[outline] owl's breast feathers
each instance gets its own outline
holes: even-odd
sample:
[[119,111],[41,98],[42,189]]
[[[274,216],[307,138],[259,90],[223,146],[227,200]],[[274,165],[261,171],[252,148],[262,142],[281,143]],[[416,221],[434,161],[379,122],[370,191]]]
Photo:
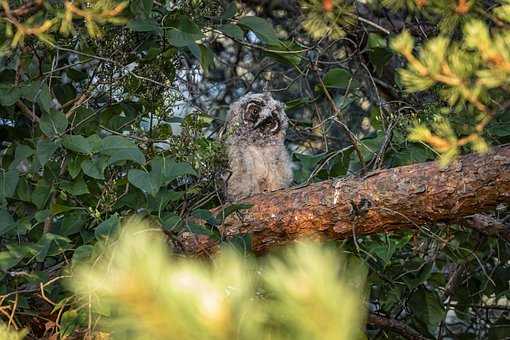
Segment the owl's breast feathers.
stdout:
[[272,191],[288,187],[291,185],[293,179],[292,170],[292,164],[288,153],[283,144],[275,145],[249,145],[242,148],[231,146],[228,148],[230,167],[232,173],[228,181],[227,192],[230,199],[236,200],[266,191]]

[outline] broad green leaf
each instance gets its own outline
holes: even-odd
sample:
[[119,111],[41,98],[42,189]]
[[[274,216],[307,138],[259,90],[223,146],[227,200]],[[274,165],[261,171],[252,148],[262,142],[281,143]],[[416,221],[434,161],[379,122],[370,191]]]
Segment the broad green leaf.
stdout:
[[31,186],[26,178],[22,177],[21,177],[18,183],[16,191],[16,196],[21,200],[27,202],[32,202],[31,193],[32,195],[32,190]]
[[137,163],[141,164],[145,163],[145,157],[136,144],[135,144],[125,137],[119,136],[109,136],[103,139],[101,153],[106,155],[111,156],[109,160],[109,164],[112,164],[118,161],[127,160],[133,161]]
[[42,83],[35,96],[35,97],[40,108],[46,113],[50,113],[52,109],[51,108],[52,97],[50,93],[50,89],[46,83]]
[[39,122],[39,126],[42,132],[46,135],[50,137],[57,136],[64,132],[68,125],[68,121],[65,115],[61,112],[55,110],[51,110],[47,113],[43,114]]
[[214,54],[210,48],[200,44],[200,45],[194,43],[188,46],[189,49],[195,57],[199,60],[203,70],[207,73],[209,70],[214,64]]
[[41,165],[43,168],[53,155],[59,146],[60,145],[56,142],[49,140],[42,139],[38,139],[36,150],[36,155],[37,159]]
[[218,225],[218,221],[210,211],[205,209],[197,209],[192,212],[192,216],[194,216],[205,221],[213,226]]
[[179,229],[182,220],[181,217],[174,213],[166,213],[165,216],[160,219],[160,221],[164,229],[170,231],[176,231],[176,229]]
[[58,233],[59,235],[66,236],[72,235],[80,232],[87,222],[87,215],[81,212],[71,212],[73,213],[67,214],[63,217],[59,226],[55,233]]
[[352,79],[352,75],[348,70],[340,68],[335,68],[328,71],[324,77],[323,80],[325,86],[331,88],[335,88],[346,89],[350,86],[351,90],[353,88],[359,87],[359,83],[354,80],[350,80]]
[[276,34],[271,24],[266,20],[262,18],[254,16],[246,16],[239,19],[239,24],[253,31],[265,44],[272,45],[280,45],[281,43]]
[[73,181],[66,181],[61,184],[61,188],[65,191],[72,195],[77,196],[89,193],[90,192],[86,183],[81,176],[77,179]]
[[86,263],[91,257],[94,251],[94,246],[90,245],[82,245],[75,250],[73,254],[72,261],[72,266],[77,266],[75,265]]
[[6,198],[13,196],[14,194],[19,180],[19,176],[16,170],[12,169],[7,171],[1,168],[0,169],[0,201]]
[[0,271],[4,271],[4,272],[18,264],[23,258],[23,255],[19,253],[8,251],[1,251],[0,254]]
[[203,38],[204,36],[200,29],[191,19],[186,16],[179,16],[179,17],[166,23],[171,28],[167,31],[166,35],[168,42],[172,45],[176,47],[183,47],[188,46]]
[[446,313],[437,292],[431,291],[421,286],[411,297],[407,305],[412,309],[416,321],[423,325],[430,335],[436,335],[439,324],[443,321]]
[[86,138],[91,147],[91,152],[94,153],[98,152],[101,150],[103,141],[97,134],[92,134]]
[[34,154],[34,150],[30,147],[26,145],[22,144],[21,144],[16,147],[15,153],[15,157],[9,167],[11,169],[15,169],[19,164],[21,162],[25,160],[29,157]]
[[71,242],[68,238],[58,235],[50,233],[44,233],[40,239],[37,244],[37,255],[36,257],[37,261],[41,262],[48,256],[52,256],[60,254],[69,249],[69,246]]
[[185,47],[195,43],[195,41],[199,40],[203,37],[202,36],[197,34],[192,34],[185,32],[183,32],[175,28],[172,28],[168,30],[167,35],[167,39],[170,44],[176,47]]
[[242,29],[238,26],[234,24],[225,24],[219,28],[219,30],[229,37],[239,40],[243,40],[244,36],[244,33]]
[[130,21],[127,25],[127,27],[136,32],[152,32],[159,31],[160,29],[158,22],[153,19],[135,19]]
[[22,94],[22,92],[19,88],[14,86],[10,84],[0,84],[0,105],[5,106],[11,106],[15,104],[17,100],[18,101]]
[[91,154],[92,150],[92,147],[89,142],[86,138],[80,135],[67,135],[63,137],[62,141],[62,145],[66,148],[72,151],[84,154]]
[[42,222],[47,218],[51,216],[51,213],[49,209],[45,209],[47,210],[40,210],[35,213],[34,217],[37,223],[41,223]]
[[232,1],[226,5],[225,8],[225,9],[220,18],[223,20],[227,20],[233,18],[235,15],[237,11],[236,1]]
[[177,178],[182,176],[189,175],[197,176],[196,171],[192,168],[190,164],[183,162],[176,162],[173,158],[169,157],[155,157],[151,162],[151,174],[156,177],[160,176],[159,178],[162,185],[166,185],[171,181]]
[[154,196],[148,196],[148,211],[161,212],[167,206],[169,202],[181,200],[184,194],[184,193],[166,189],[162,189]]
[[375,33],[369,33],[367,43],[368,47],[373,48],[386,48],[388,44],[386,39],[380,35]]
[[131,12],[137,15],[149,16],[152,10],[153,6],[153,0],[131,0],[130,3],[130,8]]
[[128,171],[128,181],[133,185],[141,190],[146,193],[154,196],[158,193],[160,185],[159,180],[147,172],[142,170],[136,169],[132,169]]
[[60,322],[59,333],[62,337],[66,338],[73,334],[78,328],[87,324],[86,322],[87,318],[86,314],[79,310],[71,309],[64,312],[61,317]]
[[81,164],[81,168],[84,174],[88,176],[96,179],[103,180],[105,179],[104,175],[104,171],[108,165],[107,160],[105,157],[94,157],[93,159],[89,160],[84,160]]
[[50,211],[52,215],[57,215],[66,212],[78,209],[80,209],[79,207],[66,205],[55,203],[56,204],[52,204],[50,208]]
[[36,206],[38,209],[42,209],[46,204],[49,198],[51,193],[51,189],[52,189],[50,185],[45,179],[40,179],[37,183],[32,193],[32,201]]
[[82,161],[81,157],[77,156],[69,160],[67,167],[69,174],[73,179],[77,177],[77,176],[81,171],[81,165]]
[[116,234],[120,227],[120,220],[117,214],[115,214],[109,218],[98,225],[95,229],[95,235],[96,239],[101,240],[108,239]]
[[15,222],[13,218],[6,209],[0,209],[0,236],[4,235],[12,230],[16,228]]

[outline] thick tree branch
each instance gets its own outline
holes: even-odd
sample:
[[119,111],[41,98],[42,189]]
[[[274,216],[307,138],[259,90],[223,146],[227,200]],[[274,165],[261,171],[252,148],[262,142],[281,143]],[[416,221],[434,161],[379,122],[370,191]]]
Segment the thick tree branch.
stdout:
[[428,339],[409,326],[400,321],[382,316],[371,312],[368,316],[367,324],[382,328],[387,329],[396,333],[408,339],[413,340],[426,340]]
[[[434,162],[430,162],[377,171],[360,178],[351,177],[328,180],[299,188],[291,188],[270,193],[259,194],[243,201],[254,206],[239,214],[228,216],[220,228],[221,236],[226,239],[247,234],[252,234],[252,246],[256,252],[261,253],[271,248],[301,237],[340,239],[360,235],[414,228],[424,224],[442,221],[457,221],[465,217],[489,210],[498,204],[510,202],[510,146],[495,147],[490,153],[482,156],[471,154],[462,157],[443,170]],[[186,232],[179,236],[178,243],[186,253],[205,254],[214,252],[218,243],[205,236],[199,236]]]

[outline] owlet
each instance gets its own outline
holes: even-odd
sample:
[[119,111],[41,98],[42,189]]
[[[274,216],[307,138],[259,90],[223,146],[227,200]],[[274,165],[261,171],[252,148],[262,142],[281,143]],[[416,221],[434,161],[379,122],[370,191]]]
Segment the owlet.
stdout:
[[227,183],[227,195],[229,200],[236,200],[266,191],[272,191],[291,186],[293,180],[292,169],[292,163],[284,144],[285,137],[288,124],[288,119],[284,111],[284,107],[282,103],[273,99],[269,92],[260,94],[247,94],[231,105],[226,124],[226,141],[228,157],[231,174]]

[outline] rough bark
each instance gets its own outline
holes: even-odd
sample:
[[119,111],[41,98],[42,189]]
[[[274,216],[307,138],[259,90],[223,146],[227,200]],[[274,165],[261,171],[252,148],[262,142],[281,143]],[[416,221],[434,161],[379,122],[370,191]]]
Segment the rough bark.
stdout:
[[[421,225],[444,221],[453,221],[494,208],[497,204],[510,202],[510,146],[496,147],[486,155],[469,154],[461,157],[445,169],[441,169],[436,162],[430,162],[377,171],[362,177],[350,177],[333,179],[305,186],[256,195],[242,201],[254,205],[238,214],[228,216],[220,228],[221,236],[226,239],[245,234],[252,234],[252,246],[256,253],[262,253],[271,248],[301,237],[340,239],[355,236],[413,228],[417,228]],[[199,236],[186,232],[179,236],[178,243],[186,253],[205,254],[214,252],[217,246],[217,242],[203,235]]]

